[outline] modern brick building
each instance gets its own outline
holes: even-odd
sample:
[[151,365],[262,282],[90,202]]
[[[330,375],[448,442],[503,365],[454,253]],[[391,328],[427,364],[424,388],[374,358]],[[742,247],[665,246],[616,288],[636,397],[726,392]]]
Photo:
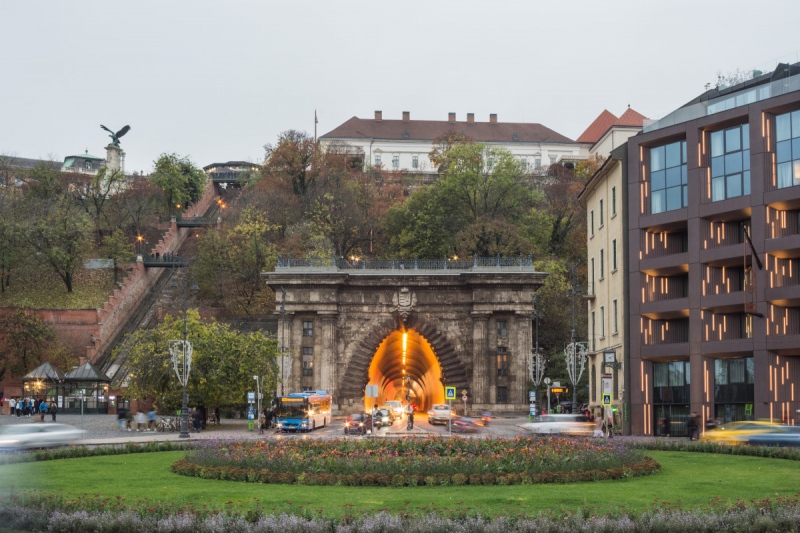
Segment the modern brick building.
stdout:
[[[630,420],[632,433],[686,435],[686,418],[695,410],[704,421],[717,418],[725,421],[763,419],[796,424],[800,405],[800,186],[800,64],[780,64],[776,70],[731,87],[712,89],[659,121],[646,125],[642,133],[629,139],[626,164],[629,337]],[[667,429],[660,422],[666,418],[671,422]]]

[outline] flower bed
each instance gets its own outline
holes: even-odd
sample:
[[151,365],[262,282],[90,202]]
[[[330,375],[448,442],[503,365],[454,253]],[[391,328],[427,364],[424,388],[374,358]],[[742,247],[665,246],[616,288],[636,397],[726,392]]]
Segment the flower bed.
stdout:
[[379,439],[364,441],[337,440],[327,441],[214,442],[187,453],[186,457],[172,464],[172,472],[202,478],[265,483],[362,486],[481,485],[588,481],[632,477],[650,474],[660,469],[658,463],[624,444],[598,440],[535,436],[515,439],[443,439],[439,438],[392,440]]

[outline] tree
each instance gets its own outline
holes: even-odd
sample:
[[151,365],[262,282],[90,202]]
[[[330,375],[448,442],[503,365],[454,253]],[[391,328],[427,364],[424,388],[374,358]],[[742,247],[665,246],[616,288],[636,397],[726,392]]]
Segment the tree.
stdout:
[[17,309],[11,313],[0,317],[0,346],[4,346],[0,353],[0,372],[10,371],[12,376],[18,377],[23,376],[41,363],[43,353],[48,345],[55,337],[51,328],[32,312],[28,310]]
[[158,187],[163,191],[167,212],[172,213],[176,208],[181,209],[198,200],[202,194],[206,184],[206,177],[204,172],[198,168],[187,158],[182,158],[174,154],[163,154],[155,162],[155,169],[149,179],[152,184]]
[[123,231],[117,230],[103,238],[102,249],[104,256],[112,260],[114,273],[114,283],[117,284],[119,280],[118,275],[119,267],[119,263],[130,260],[133,252],[132,242],[128,239]]
[[294,130],[289,130],[280,134],[276,145],[265,144],[266,155],[264,169],[265,175],[270,175],[291,185],[293,193],[297,196],[305,196],[313,187],[316,175],[316,171],[314,163],[317,147],[313,139],[307,133]]
[[[264,390],[275,390],[277,383],[277,343],[275,339],[261,332],[243,333],[230,329],[229,325],[213,321],[201,322],[198,311],[190,308],[187,312],[187,338],[193,345],[193,360],[187,388],[192,404],[208,406],[243,404],[248,390],[252,389],[253,375],[264,376]],[[170,340],[182,339],[183,318],[167,315],[157,329],[139,330],[127,336],[125,342],[115,350],[115,358],[121,350],[127,351],[126,368],[129,375],[129,394],[135,398],[155,400],[159,406],[172,408],[180,405],[182,389],[174,373],[169,352]]]
[[448,157],[451,149],[455,146],[461,144],[474,144],[475,141],[462,133],[451,130],[434,139],[432,143],[432,148],[428,155],[431,162],[437,169],[441,173],[447,169],[448,165]]
[[115,227],[108,222],[107,206],[111,203],[111,199],[119,193],[126,178],[123,172],[119,170],[109,170],[104,166],[94,175],[89,177],[88,181],[78,184],[73,190],[73,195],[93,221],[96,241],[98,245],[103,241],[103,231]]
[[76,270],[82,266],[89,252],[89,235],[92,225],[84,211],[68,197],[62,196],[50,205],[42,205],[41,215],[35,218],[27,229],[27,238],[30,245],[37,254],[50,265],[53,270],[63,281],[69,293],[73,292],[73,276]]

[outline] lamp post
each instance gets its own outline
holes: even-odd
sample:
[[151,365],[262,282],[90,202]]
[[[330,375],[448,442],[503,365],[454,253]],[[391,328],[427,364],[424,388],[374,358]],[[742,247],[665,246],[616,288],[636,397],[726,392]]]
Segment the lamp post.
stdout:
[[[179,268],[183,269],[183,321],[182,340],[176,341],[171,341],[170,350],[173,367],[180,383],[183,389],[182,398],[180,438],[189,438],[188,419],[188,401],[187,388],[188,378],[191,369],[192,351],[192,346],[187,339],[187,305],[188,279],[187,271],[188,263],[184,261]],[[197,283],[195,281],[192,286],[192,290],[196,290]],[[178,285],[173,278],[173,287]]]
[[581,292],[581,288],[578,282],[577,269],[577,262],[571,269],[571,275],[572,287],[570,291],[572,296],[572,319],[571,342],[564,351],[567,365],[568,374],[573,386],[573,412],[577,412],[578,405],[577,398],[577,394],[578,384],[584,370],[587,358],[587,348],[585,343],[577,343],[576,326],[576,296]]
[[285,396],[284,389],[284,385],[285,347],[285,314],[286,312],[285,307],[286,291],[282,286],[281,289],[282,297],[280,310],[281,320],[281,349],[280,347],[281,355],[281,396]]
[[[535,323],[535,347],[532,348],[533,351],[531,359],[531,376],[537,396],[538,394],[538,389],[544,375],[545,367],[539,348],[539,320],[542,316],[538,309],[538,294],[534,294],[533,299],[533,306],[532,317]],[[534,416],[538,415],[538,405],[537,407]]]

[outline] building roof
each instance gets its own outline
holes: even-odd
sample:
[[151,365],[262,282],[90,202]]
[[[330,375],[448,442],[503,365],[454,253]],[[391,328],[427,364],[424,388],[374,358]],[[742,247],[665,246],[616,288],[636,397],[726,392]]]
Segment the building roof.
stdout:
[[212,168],[219,167],[246,167],[254,169],[261,168],[258,164],[245,161],[229,161],[224,163],[218,162],[212,163],[203,167],[203,171],[207,171]]
[[612,127],[635,127],[642,128],[646,117],[628,107],[624,113],[618,118],[607,110],[603,111],[578,138],[577,142],[595,145]]
[[478,142],[517,143],[550,143],[571,144],[576,142],[538,123],[523,123],[447,121],[421,120],[378,120],[353,117],[319,138],[322,139],[371,139],[413,141],[431,141],[452,131],[462,134]]
[[111,379],[97,370],[89,361],[77,367],[65,375],[65,379],[75,381],[101,381],[106,382],[111,381]]
[[26,158],[11,156],[7,158],[7,164],[12,167],[21,168],[33,168],[43,163],[55,169],[61,169],[61,163],[49,160]]
[[577,138],[577,142],[582,143],[589,143],[593,144],[597,142],[609,128],[615,124],[618,118],[607,110],[605,109],[600,114],[581,135]]
[[62,380],[65,378],[65,374],[61,370],[47,362],[43,363],[43,364],[31,371],[22,378],[23,381],[44,380]]

